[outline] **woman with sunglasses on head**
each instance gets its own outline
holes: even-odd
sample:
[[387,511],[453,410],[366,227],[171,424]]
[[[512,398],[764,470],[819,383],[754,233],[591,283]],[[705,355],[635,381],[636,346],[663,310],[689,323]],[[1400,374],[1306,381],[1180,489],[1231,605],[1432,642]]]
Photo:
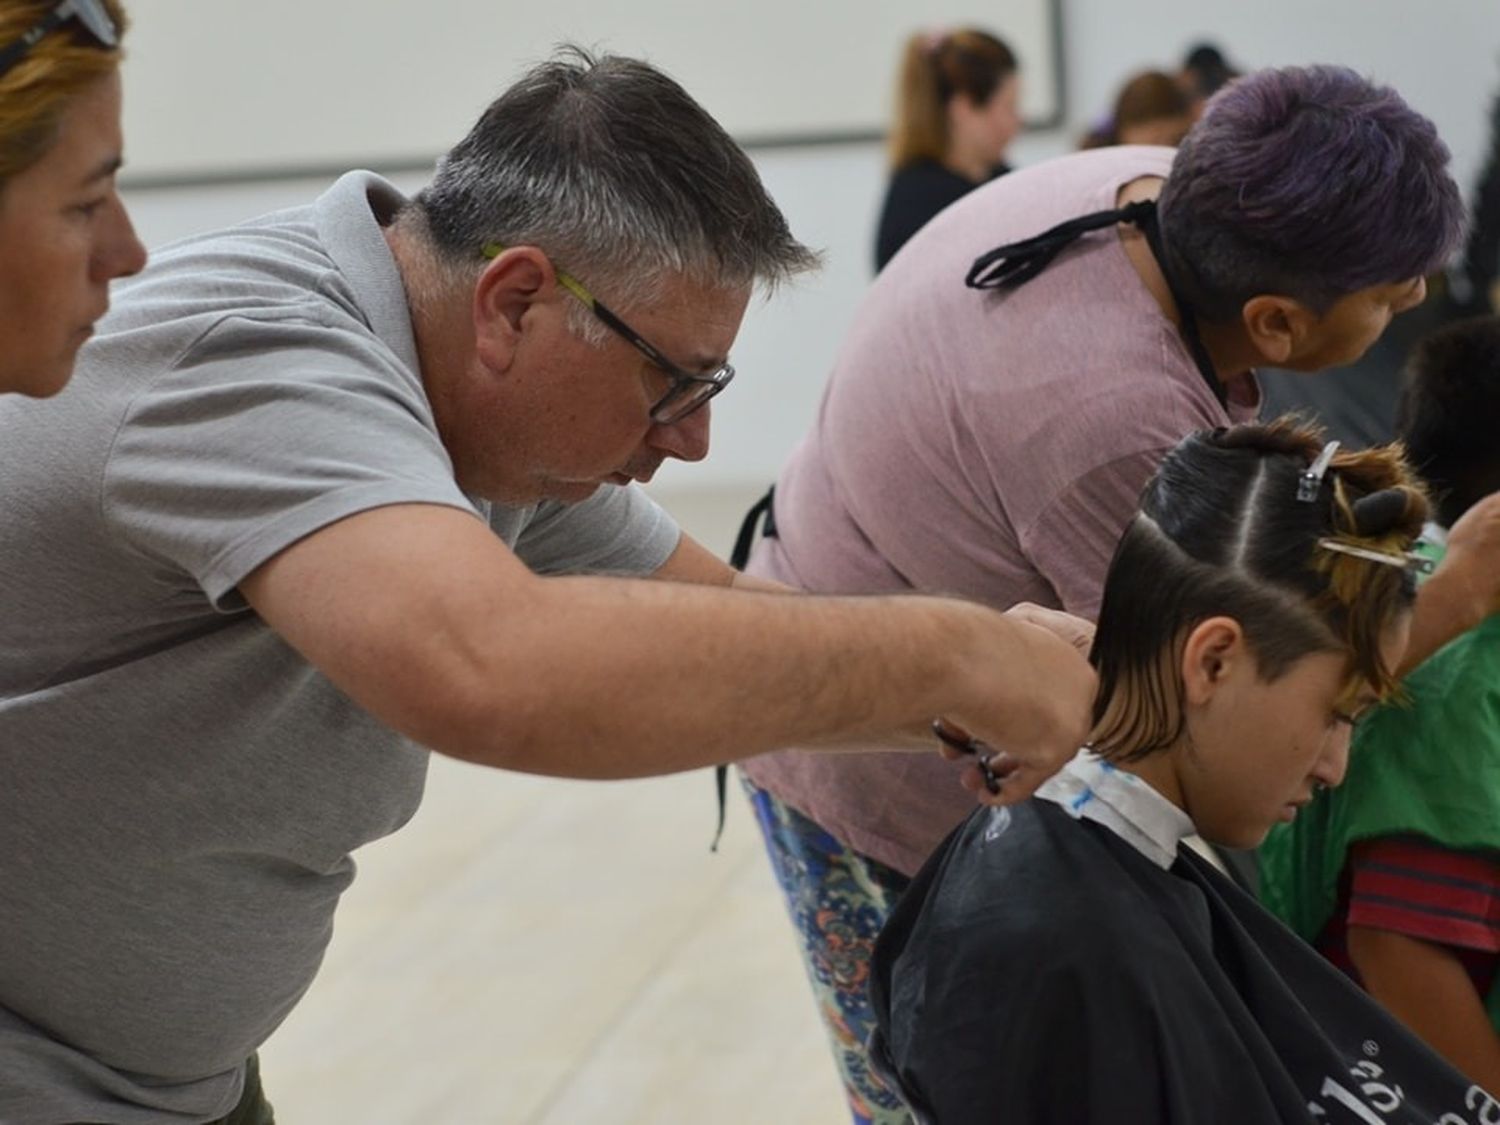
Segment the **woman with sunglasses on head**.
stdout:
[[1341,454],[1312,431],[1282,422],[1195,433],[1166,456],[1118,546],[1107,575],[1092,659],[1100,678],[1090,742],[1022,805],[977,811],[951,835],[914,881],[877,942],[870,989],[878,1020],[871,1058],[922,1123],[1063,1122],[1201,1123],[1426,1122],[1461,1125],[1496,1119],[1500,1104],[1464,1078],[1183,842],[1192,833],[1229,848],[1252,847],[1345,772],[1352,722],[1366,706],[1391,694],[1408,638],[1419,558],[1409,553],[1427,511],[1425,496],[1394,448]]
[[120,42],[126,19],[118,0],[0,0],[0,249],[0,391],[45,398],[58,392],[70,378],[76,354],[108,307],[108,282],[139,271],[146,256],[116,191],[115,176],[123,158],[120,122]]

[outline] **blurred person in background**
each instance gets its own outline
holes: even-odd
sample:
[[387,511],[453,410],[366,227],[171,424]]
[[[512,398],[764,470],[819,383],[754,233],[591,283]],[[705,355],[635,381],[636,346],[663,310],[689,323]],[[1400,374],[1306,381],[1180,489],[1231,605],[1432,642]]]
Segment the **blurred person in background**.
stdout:
[[979,185],[1009,170],[1004,153],[1021,128],[1018,63],[1012,50],[1000,38],[975,28],[913,35],[905,47],[897,91],[895,119],[889,142],[891,176],[882,207],[876,240],[875,261],[878,272],[917,230],[944,208]]
[[1492,100],[1484,162],[1477,182],[1471,207],[1471,221],[1463,255],[1448,275],[1446,311],[1450,318],[1471,317],[1500,311],[1500,92]]
[[1194,118],[1200,115],[1206,102],[1227,83],[1240,76],[1240,72],[1228,62],[1220,48],[1209,42],[1201,42],[1191,46],[1186,53],[1178,77],[1178,81],[1190,99]]
[[1156,145],[1175,147],[1188,132],[1196,116],[1191,100],[1177,80],[1162,71],[1148,70],[1134,75],[1123,84],[1116,98],[1110,118],[1086,135],[1080,147],[1085,149],[1114,145]]

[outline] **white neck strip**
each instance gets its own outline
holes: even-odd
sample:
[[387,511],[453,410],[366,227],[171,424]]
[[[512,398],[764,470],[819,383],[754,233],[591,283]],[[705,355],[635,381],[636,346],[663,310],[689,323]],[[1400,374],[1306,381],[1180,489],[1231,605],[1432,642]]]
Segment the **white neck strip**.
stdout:
[[1037,798],[1053,802],[1075,818],[1095,821],[1116,834],[1164,870],[1174,862],[1180,842],[1196,831],[1190,818],[1143,780],[1110,764],[1085,748],[1035,792]]

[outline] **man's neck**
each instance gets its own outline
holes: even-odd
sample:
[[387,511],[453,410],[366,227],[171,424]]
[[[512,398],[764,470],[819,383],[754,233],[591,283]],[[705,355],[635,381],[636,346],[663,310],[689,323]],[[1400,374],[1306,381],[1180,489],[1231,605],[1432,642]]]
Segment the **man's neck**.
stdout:
[[455,343],[466,339],[467,310],[457,310],[455,302],[442,300],[443,287],[428,252],[417,243],[416,236],[398,225],[384,227],[384,233],[403,283],[418,361],[420,375],[441,440],[452,451],[451,428],[460,411],[452,376],[465,370],[467,358]]
[[1246,405],[1256,405],[1255,399],[1256,391],[1250,379],[1252,369],[1262,358],[1238,323],[1219,325],[1198,321],[1198,328],[1200,339],[1214,369],[1231,400]]
[[[1199,335],[1216,374],[1234,401],[1249,401],[1254,395],[1248,384],[1249,373],[1260,358],[1238,323],[1214,324],[1205,323],[1199,318],[1198,324]],[[1124,252],[1146,288],[1164,315],[1180,332],[1183,324],[1182,314],[1171,294],[1170,288],[1145,235],[1136,227],[1121,224],[1119,234]],[[1116,206],[1123,207],[1130,203],[1157,199],[1164,181],[1161,177],[1147,176],[1125,183],[1117,193]]]

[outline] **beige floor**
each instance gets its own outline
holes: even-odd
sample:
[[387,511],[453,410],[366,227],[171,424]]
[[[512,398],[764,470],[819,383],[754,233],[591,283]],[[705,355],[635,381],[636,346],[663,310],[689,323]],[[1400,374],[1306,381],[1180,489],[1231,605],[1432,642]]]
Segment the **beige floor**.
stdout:
[[[708,773],[608,785],[506,775],[435,758],[424,806],[407,828],[359,854],[361,872],[343,905],[328,959],[310,994],[262,1051],[267,1088],[282,1124],[495,1125],[837,1123],[848,1119],[781,903],[748,811],[735,793],[721,851],[709,854],[715,807]],[[662,498],[694,535],[723,552],[750,494],[669,494]]]

